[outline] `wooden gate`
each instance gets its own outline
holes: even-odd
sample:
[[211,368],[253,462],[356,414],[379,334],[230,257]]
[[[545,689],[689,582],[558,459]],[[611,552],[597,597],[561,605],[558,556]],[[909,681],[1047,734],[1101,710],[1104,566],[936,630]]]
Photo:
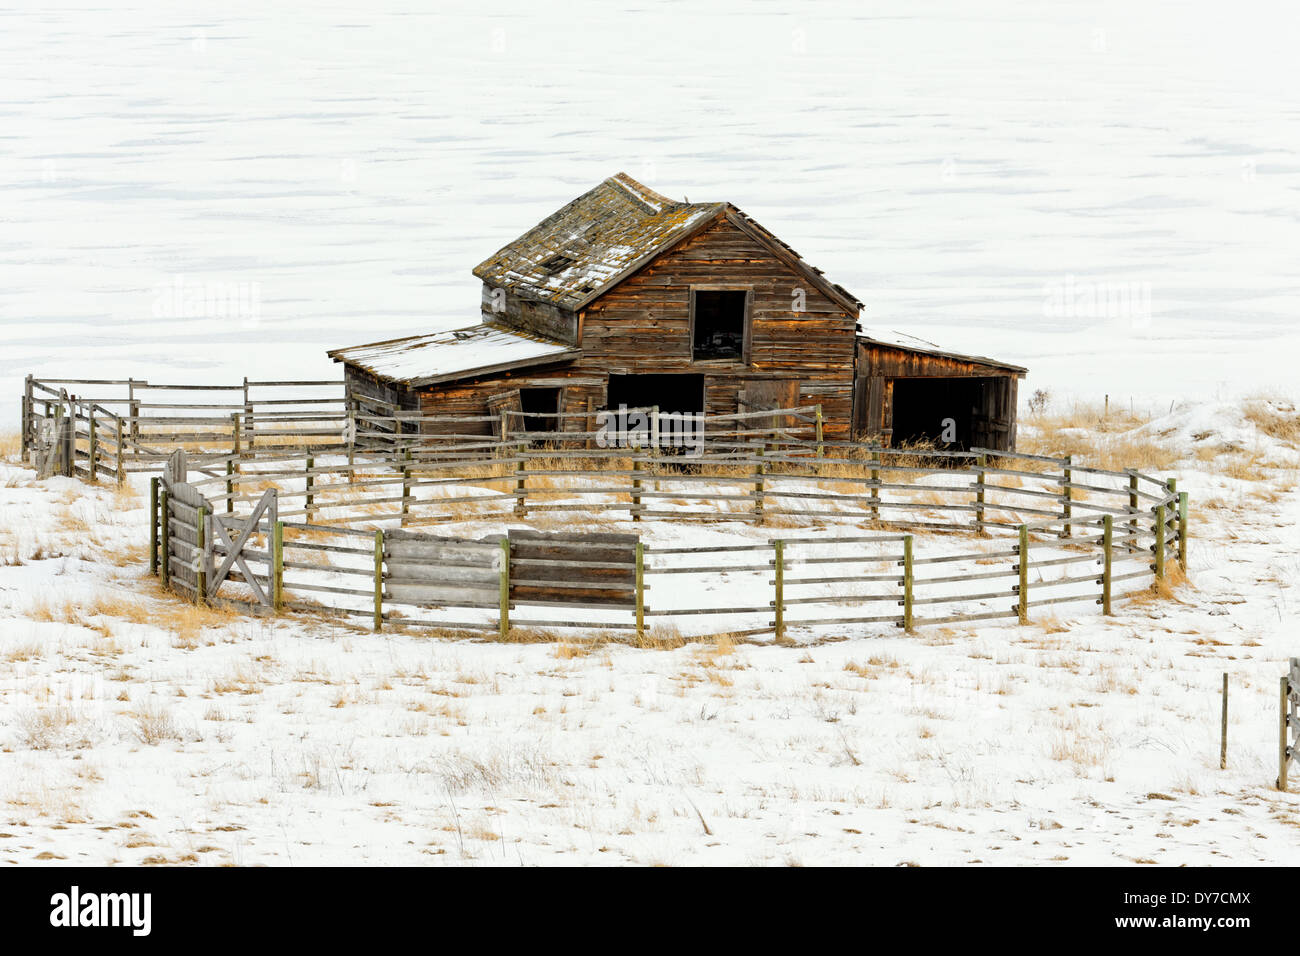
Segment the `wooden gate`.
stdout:
[[[234,580],[247,585],[260,605],[271,608],[274,604],[270,548],[258,553],[250,547],[254,536],[265,531],[269,543],[279,516],[276,490],[267,490],[248,517],[217,513],[208,499],[186,480],[188,469],[185,452],[177,449],[169,458],[162,472],[160,487],[166,499],[161,516],[160,540],[163,550],[161,565],[165,585],[176,587],[195,598],[215,599],[224,583]],[[267,565],[260,575],[249,564],[250,559]]]
[[273,533],[278,517],[277,493],[273,488],[266,491],[249,516],[241,517],[211,513],[207,518],[212,532],[205,541],[209,564],[213,564],[213,555],[224,551],[224,558],[207,578],[207,597],[214,597],[222,583],[227,580],[233,567],[238,567],[242,582],[250,588],[260,604],[267,607],[274,606],[269,572],[263,580],[249,568],[245,554],[251,538],[260,531],[265,515],[268,536]]

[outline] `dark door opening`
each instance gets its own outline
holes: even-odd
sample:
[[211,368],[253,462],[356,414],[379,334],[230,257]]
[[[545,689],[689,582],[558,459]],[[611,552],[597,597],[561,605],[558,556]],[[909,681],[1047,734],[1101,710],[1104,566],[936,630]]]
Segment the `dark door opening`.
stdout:
[[[605,439],[618,446],[645,446],[652,441],[650,416],[644,412],[631,413],[630,409],[659,409],[658,447],[661,452],[672,454],[684,454],[692,450],[701,450],[704,435],[702,417],[705,407],[704,375],[684,374],[640,374],[636,375],[609,375],[606,409],[612,414],[606,426],[615,430],[613,437]],[[622,409],[630,410],[628,415],[619,414]]]
[[524,430],[531,432],[559,432],[560,388],[555,388],[523,388],[519,390],[520,402]]
[[921,445],[941,450],[962,451],[983,445],[987,435],[987,414],[991,385],[995,380],[978,377],[928,377],[909,379],[895,379],[893,383],[891,444],[894,448]]
[[621,405],[630,408],[649,408],[657,406],[661,412],[676,413],[702,413],[704,409],[704,376],[691,374],[625,374],[609,376],[606,407],[609,411],[617,411]]

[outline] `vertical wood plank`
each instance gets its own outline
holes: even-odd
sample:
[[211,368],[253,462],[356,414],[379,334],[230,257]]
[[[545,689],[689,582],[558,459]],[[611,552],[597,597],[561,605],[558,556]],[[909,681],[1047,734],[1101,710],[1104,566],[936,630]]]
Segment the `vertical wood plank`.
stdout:
[[635,617],[636,631],[639,636],[644,634],[644,545],[638,538],[635,551]]
[[905,535],[903,539],[903,588],[904,592],[903,605],[903,627],[906,632],[911,633],[913,629],[913,596],[914,584],[913,561],[913,535]]
[[501,561],[499,591],[499,638],[505,641],[510,629],[509,617],[510,599],[510,575],[511,553],[510,542],[508,536],[502,536],[500,540],[501,556]]
[[775,598],[774,604],[775,610],[775,636],[777,641],[784,640],[784,541],[776,538],[773,542],[774,550],[774,562],[775,574],[774,578]]
[[1018,588],[1018,610],[1019,622],[1023,625],[1028,623],[1029,591],[1029,538],[1027,525],[1021,524],[1019,528],[1019,539],[1017,547],[1019,581]]
[[1221,769],[1226,769],[1226,762],[1228,742],[1228,704],[1229,676],[1226,671],[1222,676],[1222,698],[1221,721],[1221,742],[1220,765]]
[[1166,523],[1166,509],[1164,503],[1155,507],[1154,527],[1155,535],[1154,552],[1155,556],[1154,569],[1154,586],[1158,586],[1165,578],[1165,545]]
[[383,574],[384,546],[384,534],[382,529],[376,529],[374,543],[374,576],[373,615],[373,630],[377,633],[382,631]]
[[1185,574],[1187,569],[1188,525],[1189,521],[1188,510],[1188,492],[1179,492],[1178,515],[1178,559],[1180,568]]
[[164,486],[160,491],[161,552],[161,577],[164,588],[170,587],[170,532],[168,492]]
[[160,479],[156,476],[150,478],[150,558],[149,569],[151,574],[157,574],[159,567],[158,543],[159,539],[159,503]]
[[1112,578],[1113,556],[1112,552],[1113,540],[1113,517],[1108,514],[1103,517],[1103,566],[1102,589],[1102,602],[1103,614],[1108,616],[1112,615]]

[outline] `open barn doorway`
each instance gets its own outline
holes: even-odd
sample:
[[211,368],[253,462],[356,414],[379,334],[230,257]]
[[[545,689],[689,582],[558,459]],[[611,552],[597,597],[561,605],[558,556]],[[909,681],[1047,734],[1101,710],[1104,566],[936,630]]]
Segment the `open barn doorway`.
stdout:
[[646,408],[657,407],[664,413],[702,413],[704,409],[704,376],[693,374],[611,374],[609,377],[606,408],[615,412],[621,405],[630,408]]
[[976,447],[994,446],[992,429],[998,397],[1006,386],[1003,379],[969,376],[953,377],[900,378],[893,380],[891,445],[895,448],[920,444],[951,451],[964,451]]
[[[645,445],[653,440],[661,452],[679,454],[702,451],[704,436],[702,416],[705,406],[704,375],[688,374],[615,374],[609,376],[606,409],[613,414],[611,425],[616,431],[615,443],[620,446]],[[652,409],[657,407],[660,412],[657,431],[652,427],[652,418],[648,413],[630,411],[636,409]]]
[[[519,393],[520,408],[524,430],[531,433],[551,433],[560,431],[559,415],[561,400],[561,388],[520,388]],[[537,439],[534,441],[543,441],[546,439]]]

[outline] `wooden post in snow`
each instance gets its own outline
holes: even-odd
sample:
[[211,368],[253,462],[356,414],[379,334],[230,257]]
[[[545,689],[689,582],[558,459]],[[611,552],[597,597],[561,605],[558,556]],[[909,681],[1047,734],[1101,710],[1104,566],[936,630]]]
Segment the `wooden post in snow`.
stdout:
[[272,574],[271,587],[273,608],[277,614],[281,611],[283,603],[283,581],[284,561],[283,557],[284,527],[283,522],[277,520],[274,525],[272,536]]
[[913,570],[913,535],[905,535],[903,539],[903,588],[904,592],[903,603],[903,627],[906,633],[911,633],[913,628],[914,575]]
[[1072,490],[1070,486],[1072,482],[1072,456],[1067,455],[1064,459],[1062,488],[1063,492],[1063,523],[1060,538],[1068,538],[1072,536]]
[[1018,612],[1019,622],[1023,625],[1028,623],[1029,561],[1029,541],[1028,528],[1026,524],[1020,524],[1019,529],[1019,539],[1017,549],[1019,582],[1018,587]]
[[1179,527],[1178,536],[1178,558],[1180,569],[1186,574],[1187,568],[1187,544],[1188,522],[1188,492],[1179,492],[1178,515]]
[[644,595],[644,545],[638,538],[635,549],[635,619],[636,631],[639,637],[644,634],[644,616],[645,612]]
[[150,478],[150,558],[149,569],[151,574],[157,574],[159,565],[158,547],[159,535],[159,493],[160,479],[156,476]]
[[374,547],[373,614],[373,630],[377,633],[382,630],[383,571],[384,549],[384,534],[382,529],[375,530]]
[[1108,616],[1112,615],[1112,577],[1113,557],[1112,553],[1113,539],[1113,517],[1108,514],[1103,517],[1103,561],[1102,594],[1101,602],[1104,615]]
[[1228,740],[1228,673],[1224,672],[1222,676],[1222,697],[1221,720],[1221,742],[1220,765],[1221,769],[1226,769],[1226,763]]
[[775,636],[777,641],[784,639],[784,541],[776,538],[773,542],[774,550],[774,567],[775,571],[774,584]]
[[500,560],[499,595],[499,639],[505,640],[510,630],[509,616],[510,598],[510,573],[511,553],[510,542],[508,536],[502,536],[500,540],[501,555]]

